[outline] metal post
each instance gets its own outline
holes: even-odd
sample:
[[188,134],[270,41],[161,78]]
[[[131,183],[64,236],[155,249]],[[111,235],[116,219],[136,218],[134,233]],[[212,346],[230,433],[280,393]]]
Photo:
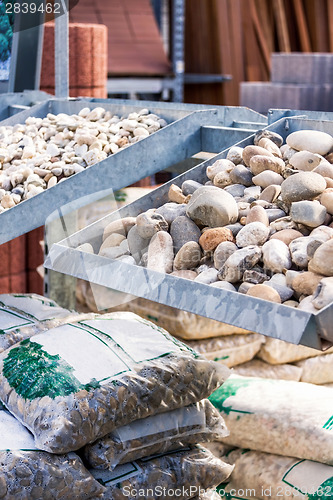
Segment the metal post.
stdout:
[[184,73],[185,69],[184,56],[184,43],[185,21],[185,0],[173,0],[172,9],[172,55],[173,69],[175,77],[173,96],[173,101],[178,102],[183,102],[184,94]]
[[69,27],[68,0],[60,0],[62,6],[63,14],[55,18],[55,96],[58,98],[67,98],[69,95]]

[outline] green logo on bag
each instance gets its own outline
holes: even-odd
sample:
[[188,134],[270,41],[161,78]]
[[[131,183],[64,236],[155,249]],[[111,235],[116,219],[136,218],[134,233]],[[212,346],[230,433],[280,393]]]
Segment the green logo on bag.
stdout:
[[224,406],[225,401],[230,397],[236,395],[241,388],[249,386],[251,382],[249,379],[233,378],[235,379],[229,379],[218,389],[208,398],[213,405],[221,412],[228,414],[233,410],[231,406]]
[[3,363],[3,374],[7,379],[10,386],[22,397],[30,400],[47,396],[53,399],[58,396],[66,396],[77,392],[84,389],[88,391],[99,386],[98,382],[93,379],[89,384],[82,385],[79,381],[73,374],[74,369],[58,355],[51,355],[43,350],[41,345],[26,339],[10,351]]

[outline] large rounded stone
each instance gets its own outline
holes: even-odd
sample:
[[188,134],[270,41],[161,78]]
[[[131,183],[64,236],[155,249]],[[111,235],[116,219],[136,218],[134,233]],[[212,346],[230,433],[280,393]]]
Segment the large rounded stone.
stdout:
[[313,130],[299,130],[288,135],[286,141],[290,147],[299,151],[303,151],[304,150],[322,155],[326,155],[333,147],[333,139],[331,135],[324,132]]
[[310,237],[303,237],[303,236],[293,240],[289,245],[290,253],[291,251],[292,260],[299,268],[304,269],[307,267],[309,259],[307,249],[310,242],[314,239]]
[[231,230],[223,227],[218,228],[212,228],[204,231],[199,240],[199,244],[200,244],[204,251],[212,251],[222,242],[228,241],[233,242],[234,238]]
[[126,217],[124,218],[115,220],[108,224],[105,228],[103,234],[103,241],[110,235],[113,233],[121,234],[125,236],[127,235],[131,228],[135,225],[136,221],[136,217]]
[[301,200],[303,201],[294,202],[291,204],[290,215],[293,221],[304,225],[311,228],[317,227],[323,224],[325,220],[327,212],[325,206],[322,205],[317,201]]
[[333,165],[325,161],[322,161],[314,170],[314,172],[319,174],[326,178],[328,178],[333,179]]
[[198,243],[201,235],[201,232],[197,225],[187,216],[180,216],[175,219],[171,224],[170,229],[170,233],[172,237],[175,251],[177,253],[186,242],[193,241]]
[[143,238],[150,239],[153,235],[159,231],[168,231],[168,224],[162,215],[156,213],[155,209],[150,209],[145,212],[138,215],[136,219],[137,230],[139,235]]
[[174,270],[190,270],[195,268],[199,265],[201,257],[201,251],[200,247],[198,243],[194,241],[189,241],[183,245],[177,253],[174,260]]
[[262,248],[263,256],[264,268],[276,272],[281,273],[285,269],[290,269],[292,263],[289,249],[287,245],[279,240],[273,240],[271,239],[264,244]]
[[196,282],[209,285],[210,284],[218,281],[218,272],[219,271],[214,268],[210,268],[205,271],[201,272],[194,280]]
[[149,244],[148,249],[148,254],[147,269],[154,270],[163,273],[171,273],[173,269],[173,262],[174,258],[173,243],[172,238],[169,233],[164,231],[160,231],[153,236]]
[[216,175],[220,174],[224,172],[229,172],[233,169],[235,165],[229,160],[225,159],[222,159],[215,161],[213,165],[209,165],[206,170],[206,174],[208,178],[212,181],[213,181],[216,176]]
[[285,164],[283,160],[277,157],[272,158],[267,156],[261,155],[256,155],[251,158],[250,163],[250,169],[253,175],[257,175],[266,170],[272,171],[280,175],[285,169]]
[[219,279],[227,281],[231,283],[235,283],[241,280],[243,276],[244,271],[253,267],[257,264],[261,257],[262,253],[261,248],[257,246],[250,246],[240,249],[235,252],[227,259],[225,263],[222,267],[219,274]]
[[186,196],[190,194],[193,194],[198,188],[203,187],[203,184],[200,184],[200,183],[193,180],[187,180],[185,181],[184,181],[181,187],[183,194]]
[[295,292],[296,292],[300,295],[311,295],[314,293],[323,277],[322,275],[308,271],[306,271],[296,275],[292,281],[291,285]]
[[322,176],[314,172],[299,172],[299,173],[292,175],[283,181],[281,185],[281,196],[284,202],[289,203],[304,200],[312,200],[322,193],[326,187],[326,181]]
[[205,187],[197,189],[193,194],[187,206],[186,213],[195,223],[202,226],[217,227],[222,227],[236,222],[238,217],[238,209],[236,201],[230,194],[219,188],[212,186],[205,186]]
[[319,246],[319,247],[314,254],[313,259],[309,263],[309,270],[325,276],[333,276],[333,238]]
[[149,240],[141,237],[138,233],[137,227],[135,224],[130,230],[127,237],[128,244],[130,253],[134,258],[138,265],[144,253],[146,253],[148,248]]
[[269,236],[270,230],[267,226],[260,222],[252,222],[245,225],[243,229],[240,230],[236,237],[236,245],[241,248],[246,247],[252,245],[256,245],[260,246],[264,244],[267,240]]

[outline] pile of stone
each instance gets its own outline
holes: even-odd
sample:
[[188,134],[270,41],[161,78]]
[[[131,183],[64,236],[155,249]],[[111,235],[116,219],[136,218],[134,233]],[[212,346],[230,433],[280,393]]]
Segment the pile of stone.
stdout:
[[65,179],[103,160],[109,156],[150,135],[166,125],[166,121],[145,109],[121,117],[108,111],[101,107],[97,107],[93,109],[84,108],[77,114],[70,115],[63,113],[56,115],[50,113],[44,118],[28,117],[24,124],[9,125],[0,127],[0,213],[14,206],[24,200],[32,197],[55,185]]
[[42,324],[37,323],[24,332],[24,341],[12,337],[12,346],[0,353],[0,399],[3,406],[0,410],[0,455],[2,466],[0,474],[0,498],[41,499],[102,498],[112,500],[129,498],[134,500],[138,496],[155,499],[165,490],[165,497],[192,498],[228,479],[234,467],[217,458],[209,451],[195,444],[221,439],[229,435],[223,419],[214,407],[206,398],[223,383],[230,371],[221,364],[209,361],[172,337],[165,331],[131,313],[94,314],[69,316],[67,323],[63,316],[67,311],[38,296],[7,296],[0,296],[8,317],[11,312],[19,324],[27,320],[27,312],[18,319],[19,308],[29,307]]
[[[169,202],[156,209],[150,209],[140,215],[112,222],[105,229],[99,255],[115,259],[119,258],[127,262],[216,287],[315,312],[329,304],[333,299],[333,227],[332,223],[333,205],[333,139],[328,133],[312,130],[301,130],[287,136],[287,143],[276,133],[264,130],[254,136],[254,145],[230,148],[226,159],[218,160],[207,168],[207,181],[205,185],[188,179],[180,186],[172,184],[169,190]],[[94,251],[89,243],[79,249],[90,252]]]

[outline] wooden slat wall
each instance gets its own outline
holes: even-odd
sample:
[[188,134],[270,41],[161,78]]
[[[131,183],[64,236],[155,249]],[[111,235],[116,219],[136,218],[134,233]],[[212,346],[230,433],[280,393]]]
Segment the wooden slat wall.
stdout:
[[233,77],[232,81],[220,84],[188,85],[185,89],[185,101],[212,104],[239,105],[239,82],[244,81],[270,81],[270,53],[275,52],[333,52],[333,0],[186,0],[186,16],[185,63],[187,73],[206,73],[229,74]]

